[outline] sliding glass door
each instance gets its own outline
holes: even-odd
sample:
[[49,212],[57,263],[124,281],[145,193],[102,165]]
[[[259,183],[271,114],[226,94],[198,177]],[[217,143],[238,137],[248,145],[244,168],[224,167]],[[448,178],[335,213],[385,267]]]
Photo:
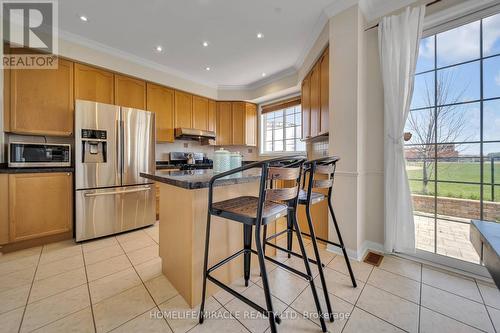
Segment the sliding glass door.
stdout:
[[411,139],[405,143],[408,176],[412,193],[416,228],[416,248],[425,253],[454,259],[475,264],[479,263],[479,257],[469,241],[469,225],[471,218],[500,222],[500,13],[422,39],[415,78],[414,93],[405,132],[411,133]]

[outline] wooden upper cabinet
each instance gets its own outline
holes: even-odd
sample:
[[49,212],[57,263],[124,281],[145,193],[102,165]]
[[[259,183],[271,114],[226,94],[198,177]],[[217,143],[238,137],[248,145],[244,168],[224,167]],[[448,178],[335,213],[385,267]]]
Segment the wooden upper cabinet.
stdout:
[[193,128],[201,130],[208,130],[209,124],[209,103],[208,99],[203,97],[197,96],[193,96]]
[[147,83],[147,110],[155,113],[156,131],[156,141],[163,142],[174,142],[174,90],[165,87],[150,83]]
[[320,134],[325,134],[329,132],[329,49],[327,48],[322,57],[320,61]]
[[25,174],[9,174],[9,238],[10,242],[32,239],[71,231],[73,222],[73,211],[72,207],[73,203],[73,198],[72,177],[71,173],[27,173]]
[[257,146],[257,105],[249,103],[245,103],[245,144],[249,146]]
[[311,128],[310,124],[311,120],[311,113],[310,90],[310,76],[306,76],[302,82],[301,97],[302,123],[302,139],[306,139],[311,137]]
[[193,100],[193,96],[190,94],[175,90],[175,105],[174,110],[175,128],[192,128],[192,120]]
[[74,105],[73,90],[73,62],[62,59],[58,59],[58,69],[17,69],[9,70],[6,76],[10,82],[5,82],[6,89],[5,93],[9,95],[6,99],[10,101],[9,105],[5,112],[5,118],[9,123],[6,127],[7,131],[24,134],[70,136],[73,132]]
[[209,100],[208,103],[208,130],[211,131],[216,132],[216,114],[217,110],[216,101],[212,100]]
[[232,102],[217,102],[217,138],[216,140],[218,145],[232,145]]
[[319,63],[317,63],[313,68],[310,79],[310,114],[311,112],[310,127],[311,137],[314,137],[318,135],[320,131],[320,68]]
[[109,104],[114,104],[114,74],[111,72],[78,63],[75,63],[75,99],[79,99],[92,101]]
[[114,77],[114,90],[115,94],[114,103],[116,105],[144,110],[146,107],[146,83],[145,81],[126,76],[115,74]]
[[245,102],[232,102],[232,145],[245,145],[245,128],[246,124],[245,115]]

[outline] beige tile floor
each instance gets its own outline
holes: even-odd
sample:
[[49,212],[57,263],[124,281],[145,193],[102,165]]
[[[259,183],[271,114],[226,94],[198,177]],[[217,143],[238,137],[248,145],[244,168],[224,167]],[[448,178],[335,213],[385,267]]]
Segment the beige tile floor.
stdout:
[[[0,256],[0,332],[224,332],[269,332],[267,321],[231,295],[221,291],[208,300],[207,309],[211,315],[203,325],[197,325],[197,309],[191,310],[183,299],[161,273],[161,260],[158,256],[158,225],[145,229],[81,244],[66,241]],[[358,283],[358,288],[352,288],[342,257],[321,249],[330,300],[333,304],[336,321],[327,325],[330,332],[493,332],[500,332],[500,293],[493,285],[391,256],[385,257],[380,267],[374,267],[364,263],[353,262],[353,267]],[[314,303],[307,283],[273,264],[268,265],[275,310],[282,313],[283,323],[278,327],[281,332],[320,332],[319,321],[315,316]],[[258,272],[253,270],[250,286],[246,288],[240,279],[232,286],[257,303],[264,305],[262,285]],[[279,252],[278,259],[302,270],[302,262],[295,258],[289,259]],[[315,282],[325,309],[324,301],[317,270],[314,268]],[[311,252],[310,243],[307,250]]]

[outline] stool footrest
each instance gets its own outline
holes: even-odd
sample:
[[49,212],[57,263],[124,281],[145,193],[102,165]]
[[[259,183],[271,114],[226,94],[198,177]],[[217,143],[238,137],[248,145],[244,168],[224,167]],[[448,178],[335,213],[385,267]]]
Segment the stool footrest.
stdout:
[[267,310],[255,303],[249,299],[243,296],[239,293],[225,284],[208,274],[207,279],[235,297],[242,301],[256,310],[267,316],[268,314],[268,310]]
[[[341,244],[330,241],[316,236],[316,240],[321,242],[336,246],[340,248],[344,248],[343,247]],[[311,237],[311,235],[305,232],[301,232],[302,235],[309,237]]]
[[207,273],[210,273],[228,262],[236,258],[242,254],[243,254],[250,251],[250,249],[242,249],[228,257],[221,261],[217,263],[208,269],[207,268]]
[[265,259],[293,273],[300,276],[308,281],[312,281],[312,277],[298,270],[293,268],[274,259],[270,257],[266,256],[265,255]]
[[[301,254],[291,251],[277,245],[270,243],[269,244],[266,240],[266,245],[270,246],[279,250],[290,254],[298,258],[303,258]],[[309,258],[308,257],[308,261],[313,264],[317,265],[317,261],[313,259]],[[324,263],[323,265],[322,263],[322,267],[325,267]]]
[[288,229],[284,229],[286,230],[283,230],[277,233],[272,235],[265,239],[266,243],[267,242],[275,238],[279,237],[279,236],[288,232]]

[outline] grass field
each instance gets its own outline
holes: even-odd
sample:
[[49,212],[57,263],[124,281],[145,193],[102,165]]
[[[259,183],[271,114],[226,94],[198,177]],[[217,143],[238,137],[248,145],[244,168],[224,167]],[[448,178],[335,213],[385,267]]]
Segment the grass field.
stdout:
[[[437,195],[439,196],[479,200],[481,188],[479,184],[465,184],[443,183],[438,181],[443,181],[480,182],[481,177],[480,172],[480,164],[473,162],[439,162],[437,166]],[[412,179],[422,179],[422,164],[417,162],[412,162],[407,165],[408,178]],[[494,201],[500,202],[500,161],[494,162],[494,183],[497,184],[494,188]],[[420,180],[410,180],[410,186],[413,194],[424,194],[423,187],[423,182]],[[483,170],[484,176],[484,184],[491,183],[492,178],[491,163],[484,163]],[[433,180],[435,179],[435,167],[431,167],[432,173],[429,177],[432,181],[428,182],[427,194],[434,195],[435,187]],[[492,185],[484,185],[483,190],[484,200],[492,201]]]

